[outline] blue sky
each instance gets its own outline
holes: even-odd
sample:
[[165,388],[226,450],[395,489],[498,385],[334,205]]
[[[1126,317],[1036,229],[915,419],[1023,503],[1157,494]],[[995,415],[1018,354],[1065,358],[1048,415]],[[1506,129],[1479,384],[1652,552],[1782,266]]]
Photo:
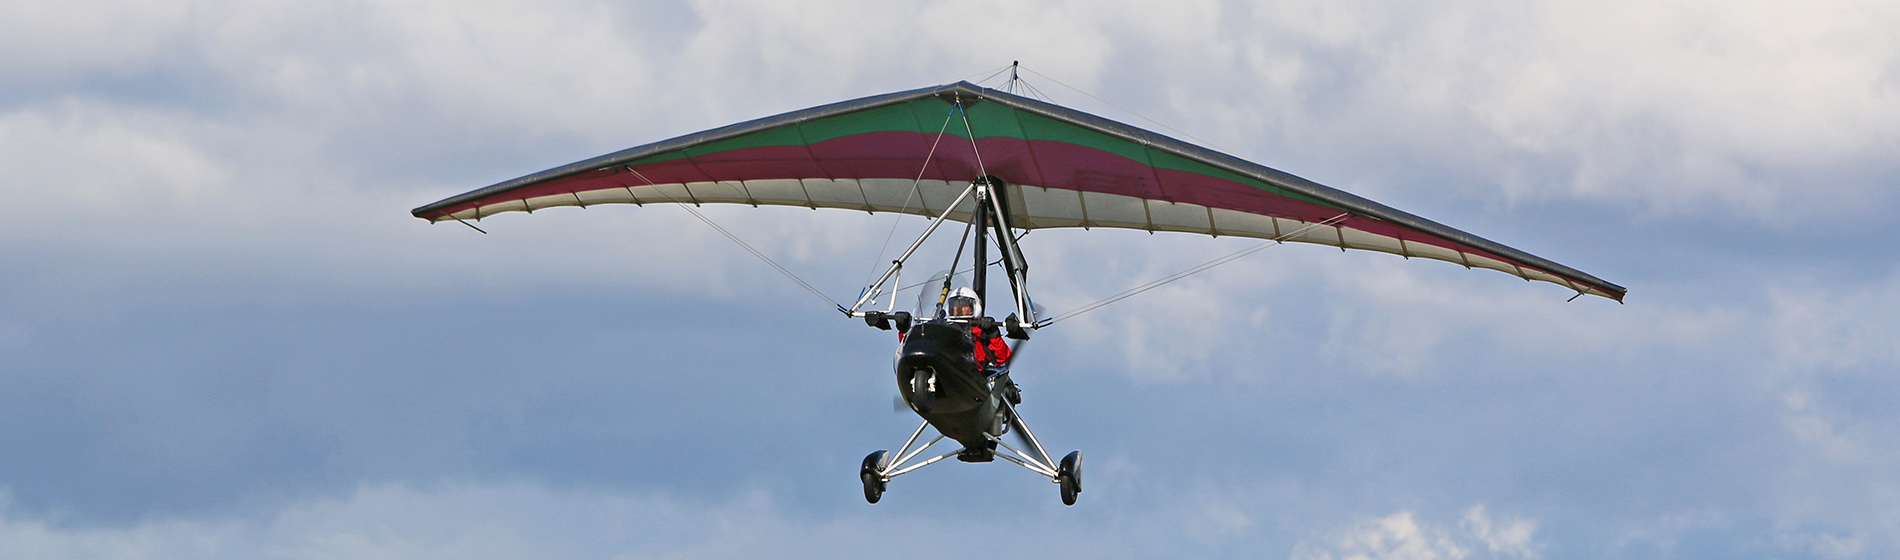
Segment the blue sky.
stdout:
[[[1449,2],[1180,2],[1165,10],[1135,2],[492,2],[13,2],[0,26],[0,348],[0,556],[27,558],[686,558],[966,556],[991,550],[1130,558],[1189,556],[1298,559],[1885,558],[1900,552],[1900,244],[1889,231],[1900,215],[1900,8],[1862,3]],[[1055,487],[1009,465],[944,464],[896,480],[880,505],[863,504],[853,470],[867,451],[900,445],[915,417],[891,411],[890,336],[844,319],[689,215],[673,207],[561,209],[487,219],[489,234],[410,218],[411,207],[522,174],[685,133],[843,99],[954,81],[1018,59],[1056,102],[1140,125],[1146,123],[1049,81],[1060,80],[1242,156],[1541,255],[1631,288],[1625,306],[1486,271],[1308,246],[1281,246],[1044,330],[1017,365],[1028,419],[1052,449],[1087,451],[1089,483],[1077,507],[1061,507]],[[1039,231],[1024,240],[1039,301],[1060,312],[1249,245],[1249,241],[1111,231]],[[705,207],[706,214],[838,299],[856,293],[894,219],[848,212]]]

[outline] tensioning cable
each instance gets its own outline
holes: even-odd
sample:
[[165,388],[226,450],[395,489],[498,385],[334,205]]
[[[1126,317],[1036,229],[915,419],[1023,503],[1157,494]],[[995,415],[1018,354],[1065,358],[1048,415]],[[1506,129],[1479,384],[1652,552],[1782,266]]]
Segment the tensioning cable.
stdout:
[[674,202],[681,208],[685,209],[694,216],[792,280],[813,294],[841,311],[847,309],[803,280],[786,268],[775,262],[727,230],[712,221],[687,204],[680,202]]
[[959,81],[966,81],[976,76],[981,75],[988,74],[988,76],[975,82],[979,84],[991,80],[1005,71],[1009,70],[1013,65],[1009,65],[990,70],[981,71],[964,77],[959,79]]
[[[788,269],[780,265],[727,230],[714,222],[684,202],[675,200],[675,204],[689,213],[721,234],[798,284],[811,293],[840,311],[845,311],[845,307],[804,281]],[[628,170],[650,186],[658,186],[653,181],[629,166]]]
[[[913,198],[918,198],[920,194],[920,185],[922,176],[926,173],[936,150],[951,121],[955,117],[957,109],[953,106],[951,110],[946,114],[946,118],[926,157],[923,162],[910,190],[902,208],[893,219],[893,224],[887,234],[887,238],[881,246],[879,254],[873,261],[872,267],[864,282],[867,290],[873,288],[868,285],[876,274],[882,263],[882,258],[888,250],[896,229],[903,218],[902,215]],[[927,202],[923,208],[928,211]]]

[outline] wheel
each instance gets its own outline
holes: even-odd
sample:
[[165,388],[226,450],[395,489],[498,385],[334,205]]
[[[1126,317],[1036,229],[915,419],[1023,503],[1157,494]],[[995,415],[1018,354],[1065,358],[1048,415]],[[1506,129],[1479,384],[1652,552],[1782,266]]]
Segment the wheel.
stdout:
[[863,462],[860,471],[860,477],[863,484],[864,495],[867,502],[874,504],[878,502],[885,489],[885,482],[879,473],[887,456],[887,450],[879,450],[867,455]]
[[1077,496],[1081,491],[1081,478],[1082,456],[1079,450],[1066,455],[1060,462],[1058,470],[1058,480],[1061,490],[1061,497],[1065,506],[1072,506],[1076,502]]
[[1065,456],[1060,462],[1058,470],[1058,475],[1062,500],[1065,505],[1072,506],[1076,501],[1077,496],[1082,490],[1082,453],[1078,449]]
[[918,413],[929,413],[934,406],[934,394],[931,390],[931,382],[935,372],[929,369],[919,369],[914,371],[911,379],[912,403]]

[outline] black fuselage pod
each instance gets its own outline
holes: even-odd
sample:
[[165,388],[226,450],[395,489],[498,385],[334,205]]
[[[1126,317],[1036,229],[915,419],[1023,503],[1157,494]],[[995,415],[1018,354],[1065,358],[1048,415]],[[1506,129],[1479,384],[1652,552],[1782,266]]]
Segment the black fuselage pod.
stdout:
[[[937,319],[913,327],[907,334],[896,363],[896,377],[902,394],[913,410],[944,435],[962,444],[965,449],[986,460],[992,447],[984,433],[999,433],[997,406],[985,372],[973,358],[975,340],[968,325]],[[931,394],[921,396],[916,389],[922,387]]]

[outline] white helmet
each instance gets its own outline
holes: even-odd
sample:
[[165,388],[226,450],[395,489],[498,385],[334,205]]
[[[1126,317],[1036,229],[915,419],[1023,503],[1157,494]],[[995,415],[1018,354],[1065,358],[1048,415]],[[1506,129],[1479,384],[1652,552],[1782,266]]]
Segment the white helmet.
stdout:
[[[947,316],[951,318],[969,318],[982,316],[982,303],[973,289],[968,287],[960,287],[946,301]],[[966,313],[958,313],[959,306],[968,306],[970,311]]]

